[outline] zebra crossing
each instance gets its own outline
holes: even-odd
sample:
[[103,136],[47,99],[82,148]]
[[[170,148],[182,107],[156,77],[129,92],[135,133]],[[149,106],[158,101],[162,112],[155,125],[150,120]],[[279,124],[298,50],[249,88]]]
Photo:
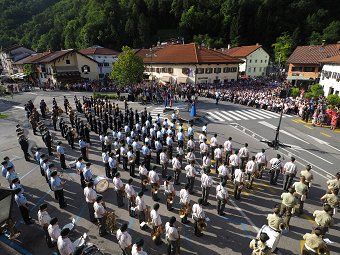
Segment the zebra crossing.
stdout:
[[[274,112],[261,109],[247,109],[243,110],[239,109],[241,110],[232,110],[226,111],[222,110],[218,111],[206,111],[207,115],[205,115],[205,118],[213,122],[222,122],[232,121],[253,120],[259,120],[268,119],[279,118],[281,114]],[[293,117],[292,116],[288,115],[283,115],[283,118],[289,117]]]
[[[150,114],[154,120],[157,117],[159,113],[161,119],[168,118],[172,113],[173,112],[168,112],[168,116],[164,114],[163,109],[164,111],[164,107],[155,107],[157,108],[153,108],[150,112]],[[182,103],[179,104],[175,103],[173,107],[176,111],[177,109],[179,110],[186,109],[188,107],[187,105]]]

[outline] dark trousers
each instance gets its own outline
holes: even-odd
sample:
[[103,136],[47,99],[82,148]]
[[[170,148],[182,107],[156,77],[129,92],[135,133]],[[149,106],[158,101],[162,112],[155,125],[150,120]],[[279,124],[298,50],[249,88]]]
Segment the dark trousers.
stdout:
[[66,206],[66,202],[65,201],[63,189],[59,190],[57,190],[56,189],[55,194],[58,200],[59,206],[61,208],[65,207]]
[[84,160],[84,161],[88,161],[86,154],[86,147],[82,147],[84,148],[81,148],[81,153]]
[[29,210],[24,206],[19,206],[20,211],[23,219],[26,224],[29,224],[31,220],[29,214]]
[[276,169],[271,169],[270,172],[270,184],[276,185],[277,183],[278,178],[280,173],[280,169],[274,170]]
[[87,204],[89,212],[90,221],[93,222],[95,221],[94,212],[94,206],[93,208],[94,203],[87,202]]
[[65,155],[64,154],[60,154],[60,161],[61,167],[62,169],[66,169],[67,168],[65,160]]
[[229,158],[231,154],[231,151],[226,151],[225,153],[226,153],[225,159],[225,163],[228,167],[229,165]]
[[106,235],[107,233],[105,222],[105,218],[103,217],[101,218],[97,218],[97,220],[99,228],[99,235],[102,236]]
[[178,240],[174,241],[171,241],[167,239],[167,255],[172,255],[179,254],[180,252],[180,247],[179,242]]
[[131,177],[135,177],[135,163],[131,163],[129,167],[130,169],[130,175]]
[[316,255],[319,254],[312,251],[308,250],[304,245],[302,252],[302,255]]
[[162,164],[162,178],[166,178],[167,176],[167,163],[163,163],[165,164]]
[[248,188],[252,188],[253,180],[254,182],[254,177],[253,173],[247,173],[248,179],[249,185],[248,183]]
[[208,204],[208,200],[210,191],[210,187],[203,187],[202,190],[202,194],[203,204],[206,205]]
[[181,184],[179,182],[181,170],[179,168],[178,170],[174,170],[174,184],[176,185]]
[[189,193],[192,194],[193,192],[194,185],[195,179],[195,177],[187,177],[187,179],[189,186]]
[[211,159],[214,160],[214,150],[217,148],[215,147],[211,147]]
[[[40,165],[40,171],[42,176],[45,176],[45,174],[44,170]],[[39,164],[39,163],[38,162],[38,164]]]
[[234,188],[234,197],[237,201],[238,200],[242,197],[241,196],[242,189],[240,188],[241,184],[242,183],[236,182],[235,181]]
[[112,177],[111,174],[111,170],[108,162],[106,163],[104,163],[105,169],[105,171],[106,177],[111,178]]
[[293,182],[295,175],[296,174],[286,174],[284,175],[283,190],[289,191],[288,190],[291,186]]
[[144,175],[140,175],[141,181],[142,190],[143,192],[147,190],[146,185],[143,184],[143,181],[147,179],[148,179],[148,177]]
[[159,164],[160,164],[160,156],[161,150],[157,150],[156,153],[156,163]]
[[281,204],[280,213],[281,218],[283,216],[284,216],[283,220],[285,225],[289,227],[290,220],[292,216],[292,208],[287,206],[283,204]]
[[145,217],[146,219],[145,214],[145,212],[143,211],[138,211],[138,215],[139,223],[142,224],[140,223],[145,222]]
[[158,201],[159,200],[158,195],[158,191],[154,191],[154,190],[157,185],[158,184],[151,184],[152,192],[152,198],[154,201]]
[[48,226],[43,226],[44,236],[45,234],[45,240],[48,247],[51,248],[53,245],[50,237],[48,231]]
[[119,190],[117,191],[116,189],[115,193],[116,192],[117,199],[117,203],[118,207],[122,207],[124,205],[123,198],[123,191]]
[[123,156],[122,159],[122,163],[124,171],[127,171],[127,157]]
[[234,178],[235,169],[238,167],[236,166],[231,166],[231,170],[232,178],[233,180]]
[[138,165],[140,164],[140,152],[138,149],[135,153],[136,157],[135,163]]
[[226,204],[224,199],[217,198],[219,199],[216,200],[218,200],[217,211],[219,215],[223,214],[225,208],[225,204]]
[[215,169],[216,173],[217,173],[219,165],[221,164],[222,160],[221,158],[216,158],[215,161],[216,161],[215,164]]

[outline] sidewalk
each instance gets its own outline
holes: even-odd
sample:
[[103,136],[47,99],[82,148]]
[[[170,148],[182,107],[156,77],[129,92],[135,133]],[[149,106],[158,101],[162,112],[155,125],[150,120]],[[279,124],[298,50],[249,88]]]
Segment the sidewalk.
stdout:
[[333,132],[333,130],[330,130],[330,125],[323,125],[322,127],[318,125],[315,125],[313,126],[311,121],[307,122],[303,121],[300,117],[296,116],[295,117],[297,118],[292,119],[293,122],[302,124],[306,125],[310,127],[314,127],[317,128],[317,127],[326,130],[324,129],[329,129],[330,132],[340,133],[340,128],[336,128]]

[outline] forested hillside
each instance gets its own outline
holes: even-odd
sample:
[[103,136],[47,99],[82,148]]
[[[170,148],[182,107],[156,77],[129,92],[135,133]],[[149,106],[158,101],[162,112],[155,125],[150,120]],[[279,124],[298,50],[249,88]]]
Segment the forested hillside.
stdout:
[[120,50],[122,45],[128,45],[132,47],[149,47],[158,41],[176,37],[184,37],[186,42],[193,41],[202,42],[211,47],[224,47],[229,43],[236,45],[252,44],[259,42],[269,49],[279,35],[286,32],[291,36],[294,45],[321,43],[324,38],[328,43],[340,40],[340,6],[339,1],[333,0],[15,0],[0,0],[0,45],[4,47],[14,43],[19,42],[38,51],[49,49],[72,48],[81,48],[97,44]]

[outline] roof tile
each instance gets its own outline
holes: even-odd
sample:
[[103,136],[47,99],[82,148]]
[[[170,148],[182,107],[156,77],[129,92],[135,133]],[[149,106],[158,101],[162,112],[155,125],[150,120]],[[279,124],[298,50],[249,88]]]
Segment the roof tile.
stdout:
[[245,58],[246,57],[253,52],[258,49],[262,47],[262,45],[257,44],[255,45],[244,46],[229,48],[231,49],[226,49],[220,50],[224,53],[233,57]]
[[296,64],[319,64],[320,61],[326,58],[328,58],[340,54],[340,44],[329,44],[327,45],[318,45],[302,46],[298,46],[287,60],[287,63]]

